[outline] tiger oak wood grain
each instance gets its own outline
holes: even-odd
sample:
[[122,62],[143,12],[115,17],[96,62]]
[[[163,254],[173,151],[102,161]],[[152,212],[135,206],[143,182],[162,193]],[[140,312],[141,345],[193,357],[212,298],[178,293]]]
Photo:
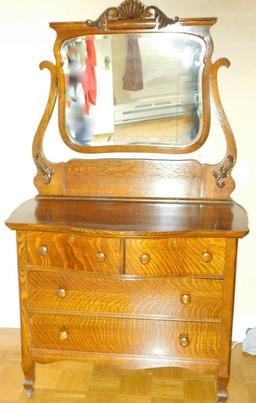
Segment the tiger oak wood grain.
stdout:
[[[174,403],[216,403],[215,391],[216,387],[215,375],[211,374],[206,374],[185,370],[181,368],[155,368],[150,370],[117,370],[107,367],[94,366],[84,362],[68,361],[44,365],[38,365],[38,384],[33,402],[37,403],[46,401],[50,402],[83,403],[87,400],[104,403],[110,403],[111,398],[115,403]],[[1,403],[27,403],[28,401],[20,385],[22,374],[20,370],[20,356],[19,352],[20,346],[18,329],[6,329],[0,328],[0,356],[4,357],[1,367],[0,395],[2,399]],[[230,394],[228,403],[255,403],[255,394],[256,380],[252,375],[256,370],[256,362],[255,357],[247,356],[241,352],[241,344],[232,349],[231,370],[231,375],[229,387]]]
[[[114,239],[94,237],[88,237],[77,234],[62,233],[40,232],[28,232],[26,237],[27,247],[27,260],[29,265],[33,265],[69,268],[91,272],[107,272],[118,273],[120,268],[121,248],[121,243],[119,239]],[[46,255],[40,255],[40,246],[47,247],[47,251]],[[98,253],[102,253],[104,261],[98,261],[97,256]]]
[[[143,318],[201,320],[205,321],[222,319],[222,304],[223,280],[207,280],[182,277],[135,279],[124,276],[115,278],[106,276],[87,276],[82,273],[69,273],[28,271],[28,285],[29,309],[46,310],[52,309],[59,310],[64,310],[68,313],[74,311],[86,314],[104,314]],[[189,294],[191,300],[186,306],[180,301],[183,294]],[[57,294],[58,288],[63,288],[66,294],[62,299]]]
[[[218,359],[220,348],[220,324],[216,323],[204,323],[161,321],[134,319],[127,319],[96,317],[83,317],[68,315],[50,315],[48,314],[30,313],[31,335],[31,342],[33,348],[51,349],[55,350],[82,351],[104,353],[147,355],[161,358],[161,356],[169,356],[186,358],[209,359]],[[186,348],[179,345],[179,336],[184,333],[189,337],[190,343]],[[63,341],[59,339],[60,332],[65,330],[68,332],[68,339]]]
[[[128,239],[126,242],[126,274],[154,275],[161,275],[174,273],[177,274],[183,273],[198,274],[223,274],[224,270],[224,266],[226,245],[226,240],[219,238],[181,238],[157,239]],[[203,262],[203,254],[206,252],[212,254],[212,260],[208,262]],[[145,253],[149,258],[149,262],[145,264],[141,263],[141,258]]]
[[[36,199],[28,201],[16,209],[5,224],[17,231],[18,248],[22,347],[22,363],[25,380],[24,386],[31,397],[35,377],[34,364],[69,359],[128,369],[176,366],[218,374],[217,389],[218,403],[226,401],[229,376],[230,350],[236,266],[237,240],[248,233],[248,224],[246,211],[229,197],[235,186],[231,173],[236,161],[236,147],[233,134],[220,99],[217,76],[220,67],[229,65],[228,59],[211,60],[213,45],[209,30],[216,18],[171,19],[155,6],[147,7],[138,0],[126,0],[120,6],[108,9],[95,21],[50,24],[58,32],[54,47],[56,64],[45,61],[39,67],[50,70],[51,82],[48,102],[33,142],[33,157],[38,171],[34,181],[39,194]],[[106,147],[92,147],[73,144],[66,134],[65,115],[65,97],[66,78],[62,68],[61,49],[63,41],[81,35],[150,33],[150,29],[155,34],[162,31],[175,34],[192,35],[205,44],[205,53],[201,73],[201,134],[187,147],[174,148],[151,145],[121,145]],[[63,162],[50,162],[44,152],[42,142],[57,99],[59,127],[62,138],[66,144],[77,151],[93,153],[112,151],[155,153],[155,157],[142,154],[137,158],[133,155],[96,155],[92,158],[80,158]],[[193,151],[204,144],[209,134],[210,122],[210,95],[215,105],[218,119],[225,136],[226,146],[223,160],[213,165],[188,158],[178,159],[169,155]]]

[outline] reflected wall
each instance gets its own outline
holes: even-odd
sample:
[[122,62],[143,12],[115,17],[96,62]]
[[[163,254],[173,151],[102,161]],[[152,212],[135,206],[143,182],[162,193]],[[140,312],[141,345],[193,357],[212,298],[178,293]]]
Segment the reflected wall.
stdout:
[[153,145],[169,145],[173,147],[186,147],[195,142],[200,136],[202,128],[202,73],[206,48],[203,40],[190,34],[169,33],[151,34],[90,35],[73,38],[64,42],[61,48],[61,53],[65,78],[65,120],[66,130],[70,139],[74,144],[83,145],[120,145],[124,144]]

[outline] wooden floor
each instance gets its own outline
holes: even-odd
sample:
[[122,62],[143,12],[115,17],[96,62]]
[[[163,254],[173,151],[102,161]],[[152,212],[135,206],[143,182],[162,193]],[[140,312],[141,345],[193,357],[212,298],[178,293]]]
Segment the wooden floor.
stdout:
[[[36,364],[36,388],[32,399],[27,399],[22,386],[23,376],[20,365],[19,336],[17,329],[0,329],[0,403],[22,403],[26,402],[35,403],[41,402],[46,403],[216,403],[215,394],[215,377],[195,373],[187,370],[167,368],[135,371],[121,371],[100,367],[96,367],[84,363],[74,362],[61,362],[44,365]],[[256,358],[243,355],[241,351],[241,345],[236,345],[232,352],[232,374],[229,388],[230,396],[228,403],[256,403]]]

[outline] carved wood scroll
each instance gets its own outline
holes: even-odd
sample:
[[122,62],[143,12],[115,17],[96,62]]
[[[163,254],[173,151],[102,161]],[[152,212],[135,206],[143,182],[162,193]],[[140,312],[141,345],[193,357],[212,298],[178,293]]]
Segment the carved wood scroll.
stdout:
[[[212,45],[209,33],[209,27],[216,22],[216,18],[200,19],[187,19],[169,18],[155,6],[146,6],[139,0],[125,0],[120,6],[108,8],[96,21],[89,20],[85,23],[52,23],[51,25],[57,32],[57,38],[55,44],[56,65],[50,62],[45,61],[41,63],[40,68],[47,68],[51,74],[51,81],[49,97],[43,116],[36,132],[33,144],[33,157],[38,170],[34,182],[39,192],[39,196],[44,197],[126,198],[155,199],[186,198],[198,199],[228,199],[235,186],[231,173],[236,161],[236,146],[233,134],[222,105],[219,92],[217,80],[218,69],[222,66],[229,67],[228,59],[219,59],[213,65],[211,61]],[[63,76],[60,53],[60,47],[64,40],[77,36],[101,33],[107,27],[108,33],[114,34],[112,22],[118,23],[118,33],[130,31],[135,32],[145,29],[145,24],[156,31],[168,25],[172,26],[171,32],[184,32],[199,36],[205,41],[207,50],[204,73],[203,94],[208,99],[209,87],[215,106],[219,121],[226,139],[226,154],[224,159],[217,165],[203,164],[194,160],[175,161],[170,158],[163,160],[146,160],[141,153],[141,159],[123,158],[116,159],[112,158],[78,159],[66,162],[54,163],[47,160],[43,151],[43,138],[49,121],[51,117],[58,93],[59,101],[59,122],[61,122],[61,104],[64,91]],[[203,112],[207,122],[206,128],[209,132],[210,119],[209,100]],[[133,151],[129,149],[122,150],[116,147],[115,152],[126,151]],[[167,152],[156,148],[150,152]],[[139,25],[135,25],[131,29],[131,22],[137,21]],[[137,151],[147,152],[143,148]],[[173,152],[180,153],[180,149]],[[154,23],[158,28],[153,27]]]
[[228,177],[230,172],[233,167],[234,162],[234,158],[232,155],[228,155],[219,169],[211,171],[213,172],[213,175],[216,179],[216,183],[218,187],[223,188],[226,184],[226,183],[224,179]]
[[234,136],[223,107],[220,96],[217,77],[218,72],[219,68],[223,66],[227,67],[231,66],[229,60],[225,58],[221,58],[214,63],[211,67],[210,80],[211,89],[214,102],[218,119],[224,133],[226,141],[226,154],[223,160],[218,164],[210,168],[214,178],[215,178],[217,189],[218,187],[217,194],[219,194],[219,191],[225,188],[229,188],[229,193],[231,193],[235,187],[235,182],[231,176],[231,172],[235,164],[237,156],[237,150],[235,141]]
[[42,177],[42,183],[46,185],[50,184],[53,173],[54,174],[55,170],[52,163],[45,158],[43,151],[43,138],[53,111],[56,102],[57,94],[57,70],[56,66],[52,63],[48,61],[43,61],[40,65],[40,69],[46,68],[50,71],[51,75],[51,82],[49,95],[47,104],[41,120],[35,135],[33,143],[33,158],[38,170],[39,177]]
[[88,19],[86,22],[89,26],[98,27],[102,28],[107,27],[109,22],[118,21],[118,20],[141,19],[150,22],[150,20],[157,21],[159,29],[175,23],[178,21],[178,17],[170,18],[165,15],[160,9],[154,6],[146,6],[139,0],[125,0],[117,7],[111,7],[107,9],[102,13],[98,19],[94,21]]

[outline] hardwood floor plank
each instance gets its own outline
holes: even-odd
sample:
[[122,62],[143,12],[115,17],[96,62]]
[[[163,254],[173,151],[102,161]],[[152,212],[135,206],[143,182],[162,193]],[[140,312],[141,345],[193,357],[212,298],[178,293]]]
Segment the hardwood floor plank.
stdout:
[[[99,367],[81,362],[61,361],[46,365],[36,364],[36,380],[35,391],[31,403],[85,403],[216,403],[215,391],[216,387],[216,380],[214,375],[207,375],[179,368],[161,368],[131,371],[127,370],[121,370],[105,367]],[[22,385],[23,375],[21,368],[21,363],[19,333],[18,329],[0,329],[0,403],[29,403]],[[228,403],[255,403],[256,389],[256,357],[241,353],[241,343],[232,350],[231,373],[229,388],[229,398]]]

